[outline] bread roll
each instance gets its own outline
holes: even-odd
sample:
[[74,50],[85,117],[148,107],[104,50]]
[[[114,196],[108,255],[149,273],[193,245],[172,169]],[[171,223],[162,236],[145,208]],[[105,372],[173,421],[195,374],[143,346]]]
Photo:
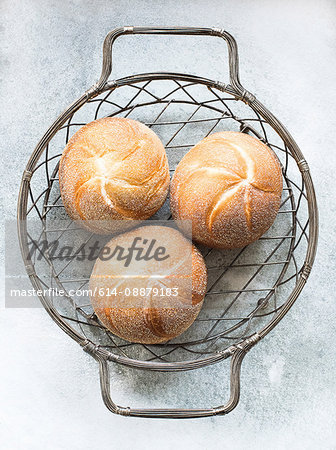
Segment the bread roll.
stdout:
[[187,153],[178,165],[171,183],[171,208],[174,219],[192,220],[192,236],[194,240],[207,246],[226,249],[243,247],[258,239],[273,223],[279,209],[282,189],[282,176],[280,163],[273,151],[259,140],[244,133],[226,131],[213,134],[201,141]]
[[74,220],[79,220],[84,227],[101,234],[105,234],[115,231],[113,220],[143,220],[148,218],[156,212],[163,204],[167,195],[169,186],[169,171],[166,153],[160,140],[155,133],[142,123],[129,119],[108,117],[91,122],[80,129],[69,141],[61,157],[59,172],[60,188],[63,202],[68,215]]
[[[207,284],[207,273],[204,261],[199,251],[177,230],[168,227],[158,226],[143,226],[115,237],[109,242],[95,263],[90,279],[91,302],[94,310],[102,324],[116,335],[128,341],[147,344],[155,344],[164,342],[177,336],[187,329],[194,321],[202,306]],[[146,243],[145,250],[154,238],[156,248],[164,246],[165,251],[164,260],[137,260],[134,252],[130,266],[125,267],[124,260],[118,260],[114,257],[109,259],[102,257],[107,254],[106,248],[112,251],[118,246],[128,250],[136,238],[141,238],[137,243],[137,247],[141,247],[141,242]],[[177,287],[177,295],[170,295],[166,289],[173,289]]]

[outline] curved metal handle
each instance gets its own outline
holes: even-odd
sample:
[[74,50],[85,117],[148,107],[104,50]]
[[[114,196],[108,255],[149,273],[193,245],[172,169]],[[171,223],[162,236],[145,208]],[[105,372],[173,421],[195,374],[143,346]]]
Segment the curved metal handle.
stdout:
[[107,359],[97,352],[92,354],[99,363],[100,373],[100,380],[102,396],[106,407],[111,411],[116,414],[127,416],[154,418],[195,418],[226,414],[233,410],[238,405],[240,394],[240,372],[243,359],[251,345],[250,343],[239,345],[232,357],[231,362],[230,385],[230,397],[228,401],[225,405],[212,408],[198,409],[150,409],[123,407],[116,405],[112,400],[110,393],[110,379]]
[[218,36],[224,39],[228,45],[229,63],[230,82],[233,88],[240,92],[243,90],[239,78],[239,63],[237,45],[235,39],[230,34],[223,30],[216,28],[177,27],[161,27],[157,28],[145,27],[124,27],[122,28],[118,28],[108,33],[104,41],[103,48],[103,61],[102,72],[99,80],[95,87],[99,91],[107,82],[112,70],[112,48],[115,41],[119,36],[127,34],[148,34],[171,35],[199,35]]

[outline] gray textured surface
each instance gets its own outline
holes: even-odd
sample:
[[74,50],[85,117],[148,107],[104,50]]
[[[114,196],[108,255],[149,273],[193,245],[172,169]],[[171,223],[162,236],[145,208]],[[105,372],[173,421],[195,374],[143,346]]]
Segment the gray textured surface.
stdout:
[[[310,165],[317,191],[321,224],[318,257],[308,285],[290,313],[273,332],[250,353],[244,361],[242,373],[242,397],[238,408],[227,417],[185,421],[136,420],[113,416],[105,409],[100,397],[96,363],[79,349],[49,318],[42,310],[5,310],[1,312],[0,324],[3,346],[1,382],[0,386],[2,409],[0,422],[2,447],[7,449],[130,448],[207,448],[271,449],[336,449],[335,368],[335,348],[331,345],[335,331],[336,307],[331,285],[335,277],[335,187],[335,134],[336,3],[332,1],[208,1],[101,1],[12,1],[2,1],[2,19],[4,27],[2,46],[2,149],[4,164],[4,217],[14,217],[19,181],[26,162],[38,139],[66,105],[96,80],[100,72],[101,46],[105,34],[118,25],[187,25],[224,27],[236,37],[240,51],[242,83],[264,102],[288,127],[301,147]],[[154,375],[116,368],[113,376],[112,389],[118,402],[133,405],[184,403],[188,395],[193,395],[193,403],[202,406],[219,403],[226,392],[228,367],[224,364],[196,372],[177,375]],[[226,73],[217,64],[220,47],[207,40],[208,52],[200,51],[195,43],[176,49],[173,40],[136,44],[133,38],[121,40],[116,53],[115,74],[119,75],[159,69],[192,72],[225,80]]]

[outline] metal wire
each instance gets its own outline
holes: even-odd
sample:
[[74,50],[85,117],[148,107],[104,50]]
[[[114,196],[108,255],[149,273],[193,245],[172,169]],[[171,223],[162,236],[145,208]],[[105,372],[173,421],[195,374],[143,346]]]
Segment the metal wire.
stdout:
[[[26,269],[35,290],[57,287],[66,293],[61,297],[45,294],[39,297],[42,304],[55,323],[99,362],[102,397],[107,408],[117,414],[140,417],[187,418],[227,414],[238,404],[240,391],[240,369],[245,353],[274,328],[290,309],[302,290],[309,276],[316,253],[318,230],[318,214],[314,188],[307,163],[295,141],[281,122],[240,83],[237,45],[233,37],[224,30],[213,28],[174,27],[170,28],[126,27],[113,30],[105,38],[103,49],[103,66],[99,81],[68,107],[49,128],[33,152],[23,174],[18,203],[18,230],[20,246]],[[63,149],[69,139],[80,127],[97,118],[115,115],[137,119],[153,128],[164,142],[172,173],[183,155],[197,142],[214,131],[237,130],[255,136],[275,151],[282,165],[284,179],[283,198],[277,219],[268,232],[256,242],[242,249],[227,251],[201,248],[207,264],[209,277],[208,290],[201,313],[193,325],[179,337],[163,345],[153,346],[129,343],[115,336],[102,326],[93,311],[89,299],[70,295],[70,288],[81,290],[88,284],[91,266],[75,263],[78,251],[86,251],[93,236],[74,225],[65,213],[61,200],[58,183],[58,164]],[[230,396],[227,403],[213,408],[189,409],[151,409],[122,407],[115,404],[111,399],[108,360],[135,368],[165,372],[190,370],[219,362],[231,356],[230,383]],[[198,76],[175,73],[155,73],[135,75],[109,82],[112,68],[112,45],[118,37],[126,34],[145,34],[206,35],[221,37],[227,43],[230,79],[229,85]],[[75,241],[77,248],[67,262],[48,251],[37,251],[31,256],[30,249],[44,241],[51,242],[57,238],[62,244]],[[154,218],[159,219],[171,219],[167,201]]]
[[[185,83],[175,80],[168,81],[165,92],[158,96],[156,87],[163,81],[149,80],[141,83],[130,83],[119,88],[119,98],[127,86],[127,97],[113,101],[114,89],[88,101],[86,105],[95,106],[85,120],[77,121],[74,113],[61,128],[64,140],[60,149],[56,144],[52,154],[53,139],[46,145],[44,154],[32,172],[32,178],[45,174],[45,181],[38,190],[34,190],[31,183],[29,189],[31,202],[26,211],[29,220],[34,213],[40,219],[41,233],[37,239],[65,241],[68,233],[73,233],[73,226],[69,218],[63,213],[62,228],[57,230],[48,229],[49,218],[55,220],[63,210],[58,183],[58,163],[62,149],[76,130],[91,120],[104,116],[117,116],[130,117],[143,121],[164,139],[168,157],[175,165],[201,136],[206,136],[213,132],[228,129],[240,130],[256,136],[276,151],[282,163],[285,183],[282,203],[275,225],[259,242],[239,250],[226,252],[210,249],[202,249],[209,271],[209,283],[204,308],[190,331],[171,342],[155,346],[127,343],[113,335],[101,325],[93,312],[89,299],[75,299],[66,294],[67,305],[57,305],[62,319],[78,327],[80,334],[95,342],[98,328],[102,333],[99,339],[99,346],[127,358],[136,358],[147,361],[179,361],[203,357],[228,348],[232,343],[241,341],[256,332],[264,320],[279,312],[280,306],[275,300],[281,301],[279,289],[297,280],[302,268],[295,263],[295,255],[301,251],[301,260],[308,240],[309,217],[303,223],[299,213],[306,201],[305,185],[295,163],[294,167],[302,179],[295,182],[289,172],[289,163],[293,158],[284,142],[272,143],[268,135],[270,126],[249,107],[249,115],[242,116],[241,103],[233,96],[223,94],[211,86],[206,87],[193,82]],[[70,277],[71,267],[76,257],[75,251],[69,262],[58,265],[56,259],[45,254],[45,262],[49,267],[49,281],[43,280],[46,287],[56,286],[67,292],[71,289],[78,290],[87,287],[89,276]],[[165,206],[153,219],[171,218]],[[239,271],[242,281],[232,285]],[[92,235],[88,235],[84,247],[89,243]],[[203,100],[197,100],[197,95],[207,98]],[[213,305],[215,297],[221,299]],[[250,297],[245,301],[246,293]],[[283,304],[287,297],[282,297]]]

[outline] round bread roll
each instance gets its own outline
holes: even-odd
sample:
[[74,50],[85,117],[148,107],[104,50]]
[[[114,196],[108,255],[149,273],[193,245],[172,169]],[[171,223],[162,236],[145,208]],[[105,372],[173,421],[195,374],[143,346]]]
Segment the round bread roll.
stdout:
[[188,219],[192,221],[192,236],[194,240],[209,247],[228,249],[243,247],[258,239],[273,223],[279,209],[282,190],[282,174],[280,164],[274,152],[266,145],[259,140],[244,133],[227,131],[213,134],[201,141],[186,154],[178,165],[171,183],[171,208],[174,219],[184,220]]
[[61,157],[59,172],[60,189],[63,202],[68,215],[74,220],[78,220],[86,228],[97,233],[106,234],[116,231],[117,224],[112,221],[129,220],[143,220],[149,218],[161,207],[165,200],[169,189],[169,171],[167,157],[161,141],[153,131],[143,124],[134,120],[122,118],[111,118],[107,117],[88,123],[71,137]]
[[[149,344],[156,344],[165,342],[179,335],[192,325],[201,308],[206,291],[207,281],[207,270],[202,256],[195,246],[182,235],[180,231],[168,227],[158,226],[143,226],[115,237],[105,246],[95,264],[90,279],[91,302],[94,310],[102,324],[114,334],[130,342]],[[161,253],[155,258],[139,259],[137,250],[133,252],[131,261],[128,266],[125,258],[116,258],[116,252],[112,258],[105,257],[109,254],[113,254],[113,250],[122,248],[129,253],[135,241],[137,249],[143,248],[145,253],[154,241],[155,246],[152,251]]]

